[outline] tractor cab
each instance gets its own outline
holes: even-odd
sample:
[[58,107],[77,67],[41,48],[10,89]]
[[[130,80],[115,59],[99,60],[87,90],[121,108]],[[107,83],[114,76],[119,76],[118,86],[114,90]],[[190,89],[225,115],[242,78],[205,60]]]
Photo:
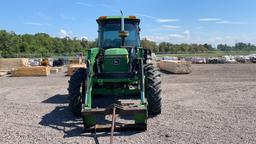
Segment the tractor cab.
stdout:
[[140,32],[139,23],[141,21],[134,16],[124,17],[124,22],[123,31],[127,31],[127,35],[124,39],[124,43],[122,43],[122,36],[120,36],[120,32],[122,31],[122,27],[121,18],[120,16],[113,17],[109,16],[102,16],[97,19],[97,20],[99,27],[99,34],[98,38],[99,38],[98,43],[100,48],[106,49],[113,48],[120,48],[124,46],[135,47],[139,47],[140,45],[139,30]]
[[[140,47],[140,40],[139,33],[140,29],[139,26],[140,20],[133,16],[129,16],[125,17],[121,16],[101,16],[96,20],[99,26],[98,33],[98,44],[101,51],[102,62],[99,61],[99,66],[98,73],[120,73],[114,76],[121,75],[125,73],[134,71],[132,68],[133,61],[136,56],[137,48]],[[124,77],[127,77],[126,73]],[[103,74],[98,74],[101,75]]]

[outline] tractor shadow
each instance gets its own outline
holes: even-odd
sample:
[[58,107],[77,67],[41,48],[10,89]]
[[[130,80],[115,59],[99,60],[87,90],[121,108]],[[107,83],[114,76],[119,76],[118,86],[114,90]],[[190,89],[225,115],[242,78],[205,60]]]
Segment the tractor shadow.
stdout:
[[68,98],[67,100],[68,96],[67,94],[58,94],[56,95],[55,95],[43,101],[42,102],[42,103],[57,104],[63,104],[68,103]]
[[43,101],[42,102],[42,103],[53,104],[58,104],[51,112],[44,115],[39,123],[41,125],[53,128],[53,129],[64,132],[64,138],[69,137],[80,136],[83,132],[82,122],[81,118],[75,117],[71,112],[68,106],[67,107],[68,101],[68,95],[63,95],[57,94]]
[[[80,136],[86,136],[94,138],[96,144],[98,143],[98,137],[106,137],[110,136],[110,132],[92,133],[85,133],[84,130],[82,120],[80,117],[75,117],[70,110],[68,106],[68,95],[63,95],[57,94],[43,101],[42,102],[42,103],[53,104],[58,104],[52,111],[44,115],[39,123],[40,125],[52,128],[56,130],[61,131],[64,133],[64,138]],[[136,134],[141,132],[136,131],[132,131],[130,132],[115,132],[114,136],[128,136]]]
[[158,71],[162,74],[169,75],[185,75],[190,73],[174,73],[164,70],[160,70]]

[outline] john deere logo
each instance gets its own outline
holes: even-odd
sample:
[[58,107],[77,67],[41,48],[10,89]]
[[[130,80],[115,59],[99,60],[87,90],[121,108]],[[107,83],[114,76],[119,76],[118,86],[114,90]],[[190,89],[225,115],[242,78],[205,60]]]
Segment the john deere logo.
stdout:
[[119,65],[120,63],[120,59],[117,59],[113,60],[113,65]]

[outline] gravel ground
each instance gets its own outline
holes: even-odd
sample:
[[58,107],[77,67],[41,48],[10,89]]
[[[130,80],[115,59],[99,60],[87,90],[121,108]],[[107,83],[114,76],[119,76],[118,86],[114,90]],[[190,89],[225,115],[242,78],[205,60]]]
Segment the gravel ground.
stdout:
[[[163,104],[162,115],[148,119],[148,130],[145,132],[127,132],[115,133],[114,143],[218,143],[256,143],[256,66],[252,64],[227,64],[223,65],[192,65],[193,73],[186,75],[176,75],[162,74]],[[84,134],[81,119],[74,117],[69,110],[67,102],[67,84],[69,77],[64,77],[64,73],[59,73],[46,77],[36,77],[32,78],[24,77],[17,78],[11,77],[4,77],[0,78],[0,143],[65,143],[101,143],[109,143],[109,133],[97,133],[96,137],[90,134]]]

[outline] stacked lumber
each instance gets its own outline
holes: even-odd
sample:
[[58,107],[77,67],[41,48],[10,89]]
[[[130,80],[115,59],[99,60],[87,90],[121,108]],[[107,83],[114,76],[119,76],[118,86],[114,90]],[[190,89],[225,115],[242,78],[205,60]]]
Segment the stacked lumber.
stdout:
[[11,72],[11,76],[17,77],[34,76],[48,76],[50,73],[50,67],[41,66],[38,66],[34,67],[24,67],[18,68],[12,71]]
[[176,61],[162,60],[161,62],[160,60],[159,66],[160,70],[166,71],[171,73],[178,74],[186,74],[191,73],[191,62],[183,61]]
[[3,71],[3,70],[6,71],[10,71],[14,69],[20,68],[21,67],[25,67],[29,66],[29,63],[28,59],[24,58],[0,58],[0,70]]
[[86,68],[86,64],[71,64],[67,66],[67,74],[65,75],[70,76],[78,69],[81,68]]

